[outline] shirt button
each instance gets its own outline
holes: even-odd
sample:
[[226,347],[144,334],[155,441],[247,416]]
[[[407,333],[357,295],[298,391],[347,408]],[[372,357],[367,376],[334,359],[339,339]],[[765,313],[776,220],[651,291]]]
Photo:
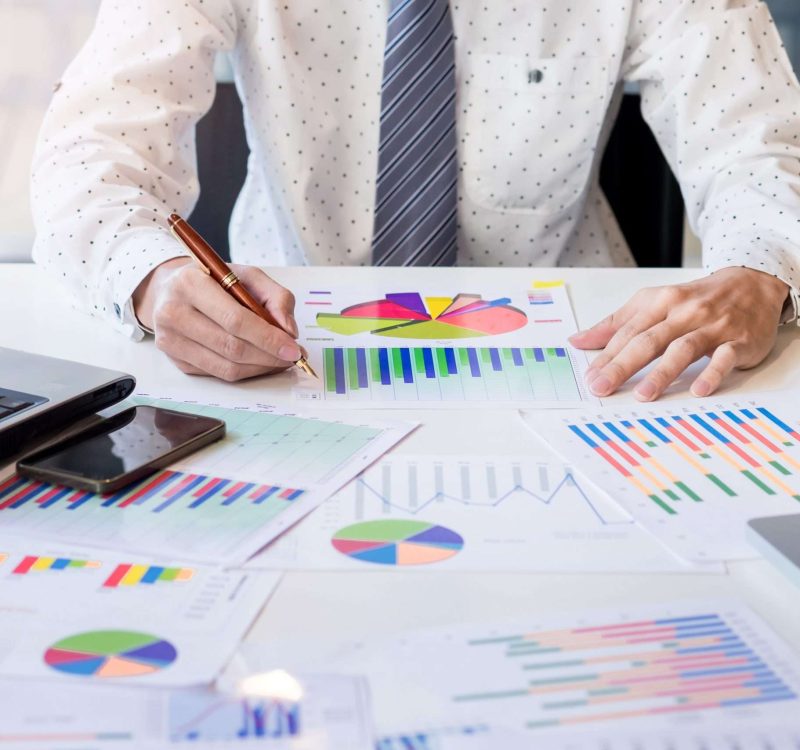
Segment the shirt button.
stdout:
[[544,76],[544,72],[539,69],[535,69],[528,72],[528,79],[529,83],[539,83],[543,80]]

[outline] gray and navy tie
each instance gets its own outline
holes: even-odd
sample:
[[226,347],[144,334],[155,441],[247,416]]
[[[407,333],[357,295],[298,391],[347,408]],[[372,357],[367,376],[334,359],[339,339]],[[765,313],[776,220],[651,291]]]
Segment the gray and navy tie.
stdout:
[[453,25],[448,0],[391,0],[384,63],[375,222],[373,241],[373,261],[375,265],[453,265],[456,257],[457,167],[455,120],[455,66]]

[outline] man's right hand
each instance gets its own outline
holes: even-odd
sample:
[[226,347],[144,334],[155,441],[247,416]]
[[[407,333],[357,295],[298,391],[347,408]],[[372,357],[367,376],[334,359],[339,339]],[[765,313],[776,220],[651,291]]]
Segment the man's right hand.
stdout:
[[293,295],[257,268],[241,265],[231,266],[245,287],[291,335],[271,325],[241,305],[189,258],[176,258],[160,265],[149,274],[136,290],[133,297],[134,307],[138,319],[145,326],[155,330],[156,345],[185,373],[211,375],[230,382],[285,370],[301,357],[301,349],[292,337],[297,336],[298,328],[293,314],[295,302]]

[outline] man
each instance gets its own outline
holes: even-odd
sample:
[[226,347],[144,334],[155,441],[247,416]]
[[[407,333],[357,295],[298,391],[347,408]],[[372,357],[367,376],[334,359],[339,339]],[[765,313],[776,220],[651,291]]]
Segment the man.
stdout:
[[188,261],[165,227],[168,212],[189,213],[198,193],[193,136],[195,123],[213,103],[213,57],[230,51],[242,97],[251,151],[248,178],[231,223],[232,246],[238,274],[289,333],[296,334],[292,296],[252,265],[452,264],[528,266],[634,264],[597,183],[598,163],[626,80],[641,84],[644,113],[681,183],[691,223],[703,242],[707,277],[689,284],[640,292],[618,312],[572,340],[581,348],[604,348],[588,375],[592,392],[607,396],[646,364],[661,359],[635,390],[640,400],[654,400],[692,361],[711,356],[691,390],[698,397],[712,393],[733,367],[753,367],[770,352],[779,322],[792,319],[800,278],[800,89],[765,6],[757,0],[528,0],[481,3],[464,0],[348,0],[340,3],[264,0],[104,0],[95,31],[65,76],[45,122],[34,167],[33,198],[39,229],[35,259],[64,277],[84,307],[110,318],[135,339],[154,328],[157,344],[182,370],[234,380],[281,369],[300,355],[295,341],[236,304]]

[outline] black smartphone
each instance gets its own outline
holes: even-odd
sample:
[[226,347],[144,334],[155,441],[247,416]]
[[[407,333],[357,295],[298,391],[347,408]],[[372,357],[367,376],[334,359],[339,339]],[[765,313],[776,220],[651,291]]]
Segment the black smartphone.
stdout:
[[38,480],[102,494],[116,491],[223,437],[225,433],[225,423],[218,419],[149,406],[136,406],[123,411],[68,437],[64,440],[20,459],[17,464],[17,472],[22,476]]

